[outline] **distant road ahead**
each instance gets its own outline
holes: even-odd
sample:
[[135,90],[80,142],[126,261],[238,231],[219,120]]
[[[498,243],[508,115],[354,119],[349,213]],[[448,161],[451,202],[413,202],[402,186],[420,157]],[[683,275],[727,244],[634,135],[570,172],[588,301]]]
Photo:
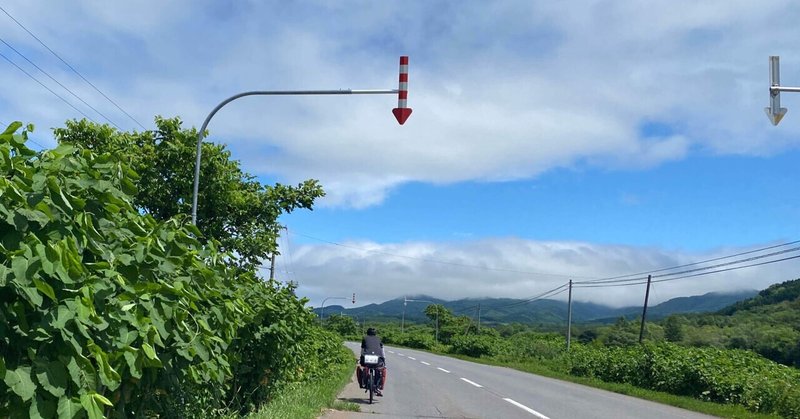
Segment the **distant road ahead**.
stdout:
[[[387,347],[386,352],[389,371],[384,397],[379,398],[371,405],[366,403],[367,395],[352,381],[338,399],[358,403],[361,407],[361,413],[347,412],[330,412],[323,417],[331,419],[350,418],[512,418],[537,419],[610,418],[710,418],[708,416],[677,408],[576,384],[539,376],[502,367],[488,366],[418,351]],[[348,347],[358,354],[358,343],[347,343]]]

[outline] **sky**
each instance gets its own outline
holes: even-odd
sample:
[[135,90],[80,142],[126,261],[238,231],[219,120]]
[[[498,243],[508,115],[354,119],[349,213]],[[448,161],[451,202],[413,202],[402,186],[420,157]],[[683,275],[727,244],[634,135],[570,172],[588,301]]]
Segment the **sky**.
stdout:
[[[154,128],[154,116],[181,117],[185,127],[198,126],[215,105],[231,95],[250,90],[397,89],[399,55],[409,55],[409,120],[400,127],[390,112],[397,104],[395,95],[247,97],[227,105],[211,120],[208,140],[226,144],[247,171],[264,183],[294,183],[318,178],[328,194],[310,210],[281,217],[285,230],[277,263],[277,279],[297,282],[299,294],[318,307],[326,297],[339,305],[356,293],[356,306],[419,294],[445,299],[488,297],[530,298],[573,281],[589,281],[693,263],[800,240],[800,195],[796,194],[800,154],[800,95],[785,92],[780,98],[789,111],[779,126],[771,126],[763,110],[769,101],[769,55],[781,56],[782,85],[800,86],[800,4],[789,1],[577,1],[566,3],[538,1],[301,1],[206,1],[56,2],[0,1],[0,81],[0,122],[21,121],[38,127],[31,137],[36,149],[55,146],[51,129],[84,117],[128,131]],[[655,303],[679,296],[765,287],[800,277],[800,258],[654,284],[650,298]],[[574,299],[615,306],[641,304],[645,285],[574,289]],[[698,272],[707,272],[799,255],[790,245],[668,272],[706,267],[783,250],[788,252]]]

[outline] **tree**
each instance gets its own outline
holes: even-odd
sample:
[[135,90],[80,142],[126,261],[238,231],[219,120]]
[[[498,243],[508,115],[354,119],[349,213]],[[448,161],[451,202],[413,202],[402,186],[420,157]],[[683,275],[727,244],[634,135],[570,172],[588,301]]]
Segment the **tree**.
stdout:
[[684,336],[683,329],[680,319],[676,316],[672,315],[667,318],[664,323],[664,336],[667,341],[674,342],[678,342],[682,341]]
[[[214,239],[220,242],[221,250],[237,254],[239,268],[254,270],[266,258],[277,251],[276,240],[279,234],[278,216],[299,208],[312,209],[314,200],[325,195],[317,180],[307,180],[295,186],[278,184],[271,186],[260,184],[253,176],[243,172],[238,161],[231,159],[231,154],[224,146],[205,141],[202,147],[201,175],[199,189],[198,227],[207,239]],[[66,127],[54,130],[56,139],[61,143],[68,143],[100,153],[110,153],[126,163],[140,175],[133,205],[159,220],[166,220],[181,214],[189,214],[191,209],[197,130],[182,128],[180,118],[167,119],[158,117],[154,119],[157,127],[155,131],[133,132],[121,132],[111,127],[82,120],[67,121]]]
[[359,329],[357,324],[352,317],[338,314],[330,314],[325,320],[325,328],[335,332],[344,337],[357,337],[359,334]]

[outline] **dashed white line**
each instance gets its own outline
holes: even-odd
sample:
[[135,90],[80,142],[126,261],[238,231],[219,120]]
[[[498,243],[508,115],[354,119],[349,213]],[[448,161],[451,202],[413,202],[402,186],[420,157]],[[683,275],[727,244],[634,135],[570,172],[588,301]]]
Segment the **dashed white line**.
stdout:
[[393,354],[396,352],[389,350],[388,352],[392,354]]
[[430,365],[430,364],[424,361],[419,361],[423,364],[426,365]]
[[468,379],[461,377],[460,379],[476,387],[480,388],[484,387],[483,386]]
[[399,356],[403,356],[404,358],[405,355],[401,353],[398,353]]
[[549,419],[548,417],[528,407],[509,398],[504,398],[504,400],[528,412],[541,419]]
[[411,360],[415,360],[417,359],[410,356],[408,358]]
[[446,373],[450,373],[451,372],[447,370],[439,367],[436,368],[441,371]]

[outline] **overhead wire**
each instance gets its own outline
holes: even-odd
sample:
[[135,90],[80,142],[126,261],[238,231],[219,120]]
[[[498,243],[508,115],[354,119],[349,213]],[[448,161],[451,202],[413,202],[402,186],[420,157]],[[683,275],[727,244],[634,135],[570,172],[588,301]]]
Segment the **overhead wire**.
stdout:
[[70,89],[57,80],[51,75],[32,61],[26,56],[19,51],[2,38],[0,38],[0,42],[4,44],[49,78],[85,105],[91,109],[119,130],[121,128],[109,118],[76,94]]
[[749,254],[756,253],[763,251],[795,244],[800,243],[800,239],[794,241],[786,242],[781,244],[764,247],[752,250],[729,255],[686,264],[646,271],[629,274],[583,281],[584,283],[591,282],[604,282],[634,276],[644,275],[671,270],[697,265]]
[[[652,275],[652,278],[660,278],[708,270],[726,266],[730,266],[752,261],[780,255],[793,252],[800,251],[800,246],[783,250],[728,262],[712,265],[704,267],[675,272],[656,275]],[[575,281],[574,284],[603,284],[624,283],[640,281],[647,278],[645,277],[636,277],[638,278],[620,279],[611,279],[603,281]],[[715,260],[720,260],[725,258],[718,258]],[[697,263],[691,264],[696,265]],[[763,251],[764,249],[759,250]]]
[[[770,264],[800,258],[800,254],[792,256],[766,261],[741,266],[737,266],[705,272],[703,272],[672,278],[665,278],[652,280],[651,282],[665,282],[700,276],[729,271]],[[628,286],[646,284],[647,280],[641,280],[640,282],[616,284],[591,284],[581,285],[583,284],[573,285],[574,288],[594,288],[609,287]]]
[[92,118],[76,107],[71,103],[51,89],[43,83],[14,62],[6,56],[0,52],[0,56],[10,63],[30,78],[35,81],[50,92],[72,108],[86,118],[95,122]]
[[15,18],[4,8],[0,5],[0,10],[4,13],[13,21],[53,55],[57,58],[71,70],[107,100],[144,130],[147,130],[143,125],[130,114],[86,78],[64,59],[48,46],[39,38],[20,22]]

